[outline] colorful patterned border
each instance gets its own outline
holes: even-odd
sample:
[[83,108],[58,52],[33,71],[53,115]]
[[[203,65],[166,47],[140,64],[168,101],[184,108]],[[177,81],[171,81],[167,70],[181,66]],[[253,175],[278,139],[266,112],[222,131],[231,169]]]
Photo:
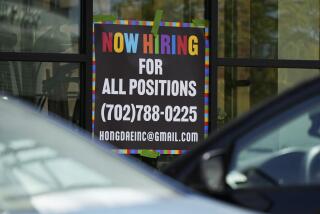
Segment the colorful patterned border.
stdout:
[[[209,29],[204,26],[198,26],[193,23],[173,22],[160,22],[160,26],[173,27],[182,27],[191,28],[189,27],[198,28],[204,28],[205,32],[205,78],[204,101],[204,136],[205,140],[208,136],[209,130],[209,78],[210,74],[209,69]],[[94,24],[117,24],[121,25],[144,26],[153,26],[153,21],[124,20],[114,20],[116,21],[96,22],[93,23],[93,34],[92,39],[93,37],[92,70],[92,136],[94,136],[95,109],[96,89],[96,69],[95,46],[95,39]],[[161,154],[179,155],[187,153],[187,150],[154,150]],[[132,149],[115,149],[114,152],[118,154],[139,154],[140,150]]]
[[208,136],[209,130],[209,92],[210,72],[209,63],[210,65],[209,56],[210,52],[209,39],[209,30],[206,26],[205,31],[205,81],[204,100],[204,136],[205,140]]
[[[116,20],[114,21],[96,22],[92,23],[95,24],[114,24],[123,25],[140,26],[153,26],[153,21],[148,21],[130,20]],[[160,26],[173,27],[185,27],[189,28],[191,27],[198,28],[202,28],[209,29],[204,26],[200,26],[196,25],[193,23],[174,22],[173,22],[160,22]]]
[[[189,151],[187,150],[154,150],[154,151],[159,153],[161,155],[178,155],[185,154]],[[140,154],[142,150],[130,149],[114,149],[113,151],[117,154],[123,154],[127,155],[134,154]]]
[[92,93],[92,114],[91,119],[92,125],[91,129],[92,137],[94,137],[95,119],[95,109],[96,91],[96,65],[95,48],[95,34],[94,25],[93,28],[93,32],[92,39],[93,37],[92,44]]

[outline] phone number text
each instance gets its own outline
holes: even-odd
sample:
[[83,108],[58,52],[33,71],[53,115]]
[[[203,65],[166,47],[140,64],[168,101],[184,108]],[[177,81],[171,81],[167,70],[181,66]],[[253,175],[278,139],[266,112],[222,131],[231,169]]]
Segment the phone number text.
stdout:
[[189,122],[194,123],[198,120],[197,110],[197,106],[172,106],[168,105],[163,108],[157,105],[142,105],[128,104],[124,105],[116,104],[111,104],[103,103],[101,110],[101,118],[103,122],[112,121],[125,121],[133,123],[137,121],[152,122],[157,122],[163,120],[166,122],[174,122],[187,123]]

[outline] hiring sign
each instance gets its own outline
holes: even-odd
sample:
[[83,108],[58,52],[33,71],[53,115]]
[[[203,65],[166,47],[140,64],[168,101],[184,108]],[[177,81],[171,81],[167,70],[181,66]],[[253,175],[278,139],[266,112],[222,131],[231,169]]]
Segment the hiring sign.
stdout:
[[120,149],[127,149],[134,151],[141,149],[168,150],[189,150],[203,140],[208,131],[208,52],[207,29],[203,27],[196,27],[189,24],[182,23],[164,22],[160,24],[158,35],[151,34],[152,22],[132,21],[117,21],[101,23],[94,23],[93,83],[92,94],[93,105],[92,124],[93,133],[99,140],[112,144]]

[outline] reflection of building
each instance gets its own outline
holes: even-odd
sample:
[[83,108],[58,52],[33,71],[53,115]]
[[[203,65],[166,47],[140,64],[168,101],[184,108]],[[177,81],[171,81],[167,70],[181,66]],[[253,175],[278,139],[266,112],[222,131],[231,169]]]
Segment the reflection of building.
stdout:
[[2,0],[0,6],[0,92],[25,98],[43,109],[53,112],[77,123],[90,131],[91,106],[85,103],[90,99],[91,77],[91,52],[92,16],[99,15],[113,15],[120,19],[152,20],[156,10],[160,9],[164,11],[163,20],[190,22],[195,18],[201,19],[206,18],[211,20],[211,26],[217,29],[217,35],[212,35],[211,47],[217,47],[218,53],[214,53],[211,60],[212,72],[217,72],[217,75],[212,75],[211,84],[212,103],[211,110],[211,128],[215,128],[217,124],[222,125],[251,109],[255,105],[268,99],[306,79],[319,75],[319,31],[320,21],[318,0],[301,1],[283,0],[219,0],[217,5],[211,5],[216,1],[202,0],[89,0],[84,1],[76,0],[32,0],[28,1],[16,0]]
[[[19,1],[1,1],[0,6],[1,25],[0,40],[0,50],[4,52],[27,53],[74,53],[78,52],[79,32],[79,3],[73,1],[32,1],[26,3]],[[67,119],[75,117],[72,112],[79,94],[79,66],[75,64],[39,62],[40,58],[36,57],[31,62],[27,62],[22,58],[20,62],[13,57],[8,61],[1,61],[0,65],[2,69],[0,81],[0,90],[7,94],[17,96],[36,104],[39,108],[48,110],[59,114]]]

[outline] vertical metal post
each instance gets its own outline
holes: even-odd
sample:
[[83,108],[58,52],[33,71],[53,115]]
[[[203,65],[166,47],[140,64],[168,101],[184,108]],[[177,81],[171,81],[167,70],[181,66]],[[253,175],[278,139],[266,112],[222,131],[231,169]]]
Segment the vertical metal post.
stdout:
[[91,87],[92,81],[91,71],[92,69],[92,34],[93,28],[92,30],[93,22],[93,0],[81,0],[80,37],[80,53],[86,54],[86,62],[81,64],[80,77],[80,101],[81,105],[80,116],[80,126],[90,132],[91,132],[91,120],[92,104],[91,106],[92,100],[91,95],[92,85]]

